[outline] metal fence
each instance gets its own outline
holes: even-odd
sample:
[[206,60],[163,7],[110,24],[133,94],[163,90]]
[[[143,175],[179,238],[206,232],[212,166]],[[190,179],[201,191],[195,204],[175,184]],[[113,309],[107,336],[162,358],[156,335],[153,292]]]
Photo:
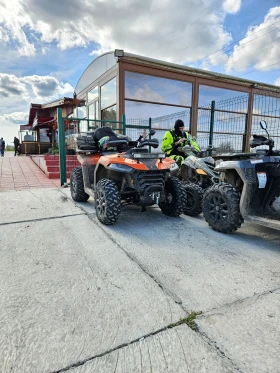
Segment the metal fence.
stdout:
[[219,153],[232,152],[241,152],[246,150],[246,138],[250,137],[254,134],[264,134],[259,124],[260,120],[266,120],[268,127],[268,131],[275,141],[276,148],[280,148],[280,95],[269,91],[266,96],[262,91],[262,94],[254,94],[252,98],[252,112],[249,119],[248,109],[250,105],[249,100],[249,95],[246,94],[228,99],[210,103],[209,105],[197,108],[197,125],[195,133],[191,125],[191,108],[168,115],[151,118],[126,118],[124,114],[121,121],[109,121],[97,120],[97,121],[81,118],[63,118],[60,112],[60,120],[69,120],[77,123],[77,129],[82,123],[88,130],[93,130],[98,127],[108,125],[117,132],[129,136],[132,140],[136,140],[140,134],[147,135],[150,129],[156,130],[156,136],[161,144],[165,132],[173,129],[176,119],[182,119],[185,124],[185,130],[190,132],[195,136],[202,149],[207,147],[210,144],[217,148]]
[[[191,109],[187,109],[170,115],[147,119],[127,118],[125,123],[132,128],[126,131],[129,136],[134,139],[138,137],[140,133],[147,133],[140,127],[145,125],[156,130],[156,136],[161,143],[166,131],[173,129],[176,119],[182,119],[185,124],[185,131],[191,131],[202,148],[206,148],[210,143],[217,148],[219,153],[232,152],[241,152],[246,150],[246,136],[250,137],[254,134],[261,134],[265,135],[264,131],[260,128],[259,121],[264,120],[267,122],[269,134],[275,139],[276,148],[280,146],[280,98],[270,92],[267,96],[262,93],[262,95],[255,94],[253,97],[253,106],[251,119],[252,123],[248,123],[248,115],[249,95],[246,94],[229,99],[211,103],[206,106],[198,108],[197,132],[193,133],[191,126]],[[213,132],[213,139],[210,138],[211,128]],[[251,128],[250,132],[247,128]]]

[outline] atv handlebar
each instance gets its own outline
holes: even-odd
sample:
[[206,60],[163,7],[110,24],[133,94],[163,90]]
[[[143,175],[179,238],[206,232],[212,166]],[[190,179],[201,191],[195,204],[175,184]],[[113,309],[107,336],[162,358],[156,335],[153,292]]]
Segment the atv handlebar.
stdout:
[[274,140],[271,138],[267,138],[263,136],[259,135],[253,135],[253,138],[250,143],[250,147],[253,148],[263,145],[265,145],[269,146],[269,148],[267,152],[268,156],[270,154],[272,154],[272,150],[274,147]]

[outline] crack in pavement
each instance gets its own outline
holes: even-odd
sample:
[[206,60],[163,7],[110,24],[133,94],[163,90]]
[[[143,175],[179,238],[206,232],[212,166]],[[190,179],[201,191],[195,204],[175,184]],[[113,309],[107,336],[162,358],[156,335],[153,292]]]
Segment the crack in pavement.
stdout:
[[273,289],[265,291],[261,293],[256,294],[256,293],[250,296],[244,298],[238,299],[233,302],[229,303],[227,303],[219,307],[210,309],[206,311],[203,312],[203,315],[200,316],[200,318],[207,317],[210,315],[214,314],[218,315],[217,314],[221,313],[222,310],[225,309],[232,307],[236,305],[244,303],[248,301],[249,302],[254,302],[261,297],[264,296],[268,295],[280,290],[280,288],[278,287]]
[[37,222],[48,220],[60,219],[65,218],[79,216],[83,216],[88,214],[82,213],[80,213],[78,214],[65,215],[50,217],[42,218],[32,219],[16,221],[3,223],[0,223],[0,226],[2,226],[14,224],[26,223]]
[[[94,359],[103,357],[111,353],[122,349],[123,348],[127,347],[148,338],[159,334],[170,329],[176,328],[178,326],[177,323],[173,323],[155,331],[144,335],[133,340],[127,343],[124,343],[117,346],[113,348],[85,359],[79,361],[75,363],[58,370],[49,372],[50,373],[60,373],[68,371],[71,369],[79,367],[89,362],[94,360]],[[220,348],[216,347],[215,350],[217,350],[219,355],[223,358],[226,358],[227,360],[234,369],[240,372],[242,371],[222,352]],[[213,344],[211,344],[207,341],[206,341],[209,346],[213,349]],[[188,327],[189,326],[185,323],[186,327]]]
[[[125,250],[116,240],[111,233],[107,232],[103,226],[96,219],[96,214],[87,212],[82,206],[77,205],[97,227],[105,232],[107,236],[120,250],[124,252],[129,259],[133,262],[148,276],[154,281],[161,290],[177,304],[179,305],[184,312],[188,315],[189,311],[185,309],[180,298],[168,289],[152,274],[148,270],[136,257]],[[160,333],[170,328],[177,327],[173,324],[146,335],[145,335],[130,342],[118,346],[112,349],[65,368],[51,373],[59,373],[84,364],[89,361],[106,355],[112,352],[138,342],[143,339]],[[242,372],[241,368],[237,366],[235,362],[218,346],[216,341],[211,339],[207,334],[198,329],[195,331],[203,340],[206,343],[221,357],[227,360],[231,367],[239,372]],[[279,290],[278,288],[258,294],[255,294],[242,299],[239,299],[231,303],[226,304],[217,308],[210,309],[198,318],[206,317],[210,314],[217,313],[224,308],[228,308],[247,301],[253,301],[261,297]]]

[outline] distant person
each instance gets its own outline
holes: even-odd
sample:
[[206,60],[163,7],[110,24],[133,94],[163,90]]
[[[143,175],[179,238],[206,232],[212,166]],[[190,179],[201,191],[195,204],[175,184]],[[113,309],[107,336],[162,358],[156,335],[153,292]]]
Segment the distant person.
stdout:
[[1,137],[0,142],[0,151],[1,157],[4,157],[5,146],[5,142],[3,138],[4,137]]
[[26,134],[24,136],[24,141],[33,141],[33,136],[29,135],[27,131]]
[[15,151],[14,156],[18,155],[16,154],[20,155],[19,149],[20,143],[18,138],[16,137],[14,137],[14,142],[13,140],[14,145],[14,149]]

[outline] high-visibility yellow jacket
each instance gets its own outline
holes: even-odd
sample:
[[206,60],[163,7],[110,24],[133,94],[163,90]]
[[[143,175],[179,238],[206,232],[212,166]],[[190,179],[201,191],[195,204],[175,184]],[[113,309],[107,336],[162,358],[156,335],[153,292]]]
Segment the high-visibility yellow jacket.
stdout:
[[[192,137],[188,132],[184,132],[184,134],[180,136],[173,130],[174,131],[168,131],[165,133],[161,148],[164,153],[169,156],[172,155],[182,155],[182,153],[178,151],[177,147],[182,147],[186,145],[190,145],[193,146],[195,151],[199,152],[200,148],[198,144]],[[184,137],[188,140],[176,146],[174,143]]]

